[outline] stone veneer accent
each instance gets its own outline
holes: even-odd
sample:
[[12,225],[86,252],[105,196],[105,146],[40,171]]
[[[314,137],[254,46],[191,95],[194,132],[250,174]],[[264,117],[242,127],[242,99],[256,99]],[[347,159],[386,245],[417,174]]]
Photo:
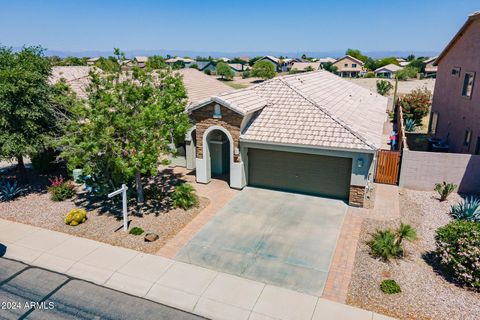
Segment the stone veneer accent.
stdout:
[[[214,125],[221,126],[228,130],[232,137],[234,150],[236,148],[240,149],[239,143],[240,129],[243,118],[243,116],[223,106],[221,108],[222,118],[213,118],[214,106],[216,103],[212,102],[212,103],[201,108],[195,110],[191,112],[191,117],[194,121],[196,126],[196,143],[197,141],[196,152],[197,158],[203,158],[203,137],[204,133],[209,127]],[[240,154],[234,156],[234,162],[240,162]]]
[[352,185],[350,186],[349,205],[358,207],[362,207],[364,206],[365,192],[365,187],[363,186],[358,186]]

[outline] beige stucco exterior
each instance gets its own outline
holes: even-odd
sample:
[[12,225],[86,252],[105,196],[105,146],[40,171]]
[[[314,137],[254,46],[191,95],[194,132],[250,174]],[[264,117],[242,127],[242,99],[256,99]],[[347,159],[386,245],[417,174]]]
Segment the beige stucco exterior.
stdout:
[[355,77],[359,75],[360,73],[364,71],[364,66],[363,62],[359,60],[349,56],[344,56],[346,57],[341,58],[334,63],[333,65],[337,67],[337,72],[340,76],[345,77]]

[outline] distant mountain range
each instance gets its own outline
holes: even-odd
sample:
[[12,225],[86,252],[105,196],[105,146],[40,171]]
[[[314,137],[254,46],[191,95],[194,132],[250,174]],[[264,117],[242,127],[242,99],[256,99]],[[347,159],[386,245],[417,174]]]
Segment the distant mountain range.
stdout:
[[[319,51],[311,52],[292,52],[270,51],[244,51],[232,52],[210,51],[175,50],[174,50],[160,49],[156,50],[128,50],[124,52],[127,57],[160,55],[164,56],[168,55],[181,57],[188,56],[194,58],[198,56],[206,57],[210,56],[215,57],[233,57],[246,56],[250,57],[270,55],[276,56],[299,57],[303,54],[305,54],[310,57],[339,57],[343,56],[346,50]],[[418,56],[430,57],[438,55],[438,51],[419,51],[413,50],[409,51],[399,50],[393,50],[391,51],[366,51],[361,53],[374,58],[379,58],[395,56],[396,57],[406,57],[411,54]],[[95,50],[77,51],[47,50],[46,54],[50,56],[55,56],[64,57],[69,56],[86,57],[107,56],[112,55],[113,49],[110,51],[101,51]],[[17,47],[13,50],[20,50],[21,48]]]

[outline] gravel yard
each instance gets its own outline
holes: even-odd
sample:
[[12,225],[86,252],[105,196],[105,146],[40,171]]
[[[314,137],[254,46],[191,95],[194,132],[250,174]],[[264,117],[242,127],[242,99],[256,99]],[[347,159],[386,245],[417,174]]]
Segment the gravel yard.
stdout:
[[[435,230],[452,220],[448,214],[451,205],[462,198],[457,194],[451,194],[447,201],[440,203],[435,192],[426,192],[401,189],[400,193],[401,213],[401,221],[411,224],[416,229],[418,238],[415,242],[406,244],[407,257],[401,260],[385,263],[371,257],[366,243],[370,238],[370,234],[379,229],[399,226],[399,220],[389,222],[367,219],[363,223],[361,235],[356,254],[354,270],[347,300],[349,304],[382,313],[402,319],[480,319],[480,294],[457,286],[449,282],[436,272],[435,264],[428,253],[435,249]],[[389,278],[394,279],[400,285],[402,292],[398,294],[388,295],[381,292],[379,288],[380,281]]]
[[[37,178],[30,184],[31,192],[10,202],[0,202],[0,218],[6,219],[91,239],[148,253],[155,253],[172,237],[176,234],[210,203],[207,198],[200,197],[200,203],[199,207],[187,210],[170,208],[157,203],[147,203],[143,208],[137,208],[134,203],[129,203],[129,215],[130,227],[141,227],[146,232],[152,231],[159,235],[159,239],[150,243],[144,241],[144,234],[137,236],[127,234],[122,230],[121,209],[121,202],[112,203],[106,199],[98,199],[94,201],[86,197],[86,194],[80,191],[76,198],[60,202],[50,201],[50,195],[46,192],[47,177],[43,176]],[[68,211],[76,207],[87,208],[88,218],[86,222],[75,227],[69,226],[64,223],[64,218]]]

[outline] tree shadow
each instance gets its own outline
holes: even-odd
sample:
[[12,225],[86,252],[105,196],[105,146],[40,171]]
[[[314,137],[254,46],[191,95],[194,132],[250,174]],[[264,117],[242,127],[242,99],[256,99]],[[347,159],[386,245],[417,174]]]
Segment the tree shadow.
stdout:
[[465,289],[465,286],[453,277],[453,275],[441,264],[441,260],[437,253],[434,251],[429,251],[422,254],[422,259],[431,267],[433,272],[441,277],[448,282],[458,287]]
[[[144,180],[144,184],[145,202],[140,204],[136,201],[135,187],[130,185],[127,194],[127,203],[129,215],[140,217],[152,214],[159,216],[173,209],[173,205],[170,195],[177,185],[186,182],[180,173],[174,173],[173,169],[165,169],[156,176]],[[77,194],[77,198],[74,200],[76,205],[84,208],[88,211],[95,211],[100,215],[105,215],[112,216],[119,220],[123,219],[122,199],[120,195],[113,198],[109,198],[105,195],[97,195],[84,191]]]

